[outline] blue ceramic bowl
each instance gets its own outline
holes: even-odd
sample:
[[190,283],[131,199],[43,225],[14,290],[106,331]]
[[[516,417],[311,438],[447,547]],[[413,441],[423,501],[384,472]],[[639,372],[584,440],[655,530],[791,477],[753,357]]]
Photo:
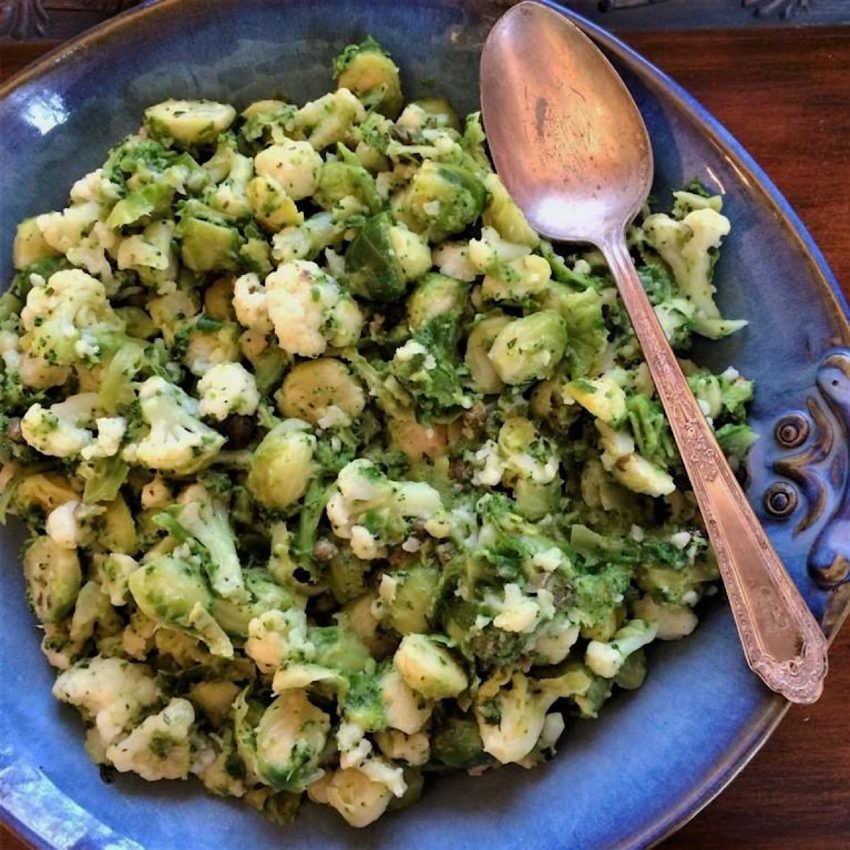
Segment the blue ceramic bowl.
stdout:
[[[614,699],[598,722],[579,723],[569,731],[554,762],[535,771],[507,768],[473,779],[461,774],[434,781],[419,805],[355,833],[327,810],[308,805],[295,825],[278,829],[240,804],[207,797],[195,783],[147,783],[124,777],[107,786],[84,754],[79,720],[50,697],[52,673],[38,651],[39,637],[27,608],[18,561],[19,538],[12,528],[3,534],[0,552],[0,815],[38,848],[201,850],[235,847],[354,848],[497,848],[605,850],[645,847],[665,836],[709,801],[749,759],[782,717],[786,704],[763,688],[743,662],[731,616],[721,603],[707,611],[701,627],[691,639],[654,651],[649,679],[641,691]],[[407,95],[446,92],[461,110],[477,109],[478,51],[501,2],[445,0],[162,0],[122,16],[46,58],[0,91],[0,273],[8,280],[13,227],[21,218],[62,205],[72,180],[103,161],[109,144],[137,126],[144,106],[169,96],[219,98],[240,104],[281,91],[302,102],[328,90],[330,58],[346,43],[371,33],[389,48],[402,67]],[[661,198],[695,176],[724,195],[734,228],[717,271],[724,312],[752,319],[750,328],[706,352],[713,366],[736,365],[758,382],[753,422],[762,436],[750,458],[750,497],[762,514],[763,494],[777,480],[799,489],[798,507],[783,520],[762,516],[776,546],[812,609],[831,633],[844,615],[846,596],[820,589],[808,572],[841,565],[841,513],[846,510],[849,361],[841,349],[821,363],[828,350],[850,342],[844,302],[817,248],[772,184],[734,140],[682,90],[614,38],[584,23],[622,72],[649,126],[657,166],[655,196]],[[773,438],[777,422],[810,430],[784,430],[784,444]]]

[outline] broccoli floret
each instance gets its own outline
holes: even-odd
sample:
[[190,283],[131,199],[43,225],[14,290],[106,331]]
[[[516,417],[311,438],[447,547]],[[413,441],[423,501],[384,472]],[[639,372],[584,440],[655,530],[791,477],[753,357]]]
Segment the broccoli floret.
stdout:
[[233,530],[230,523],[225,505],[217,499],[200,483],[189,487],[180,495],[180,505],[159,516],[159,521],[163,527],[183,541],[196,541],[206,550],[207,556],[203,560],[213,591],[223,598],[239,601],[245,598],[245,588]]

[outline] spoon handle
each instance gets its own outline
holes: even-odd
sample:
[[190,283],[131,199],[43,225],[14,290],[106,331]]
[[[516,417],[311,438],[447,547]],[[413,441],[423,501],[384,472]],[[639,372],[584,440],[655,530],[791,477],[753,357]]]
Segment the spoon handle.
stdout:
[[780,561],[729,466],[682,373],[635,270],[622,234],[618,233],[600,246],[608,261],[668,419],[711,541],[749,666],[771,688],[795,703],[812,703],[820,696],[827,671],[827,639]]

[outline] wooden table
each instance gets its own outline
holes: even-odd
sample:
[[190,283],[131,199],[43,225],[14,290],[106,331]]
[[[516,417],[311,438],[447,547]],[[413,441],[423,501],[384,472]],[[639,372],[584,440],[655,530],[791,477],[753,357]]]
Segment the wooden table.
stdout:
[[[625,38],[702,101],[744,144],[768,172],[810,228],[850,297],[850,28],[803,28],[776,28],[680,33],[630,33]],[[850,626],[837,638],[831,653],[832,672],[821,701],[814,707],[793,709],[775,735],[729,790],[662,847],[666,850],[849,850],[850,838]],[[0,80],[5,78],[46,49],[43,42],[0,47]],[[0,850],[23,850],[23,844],[0,828]]]

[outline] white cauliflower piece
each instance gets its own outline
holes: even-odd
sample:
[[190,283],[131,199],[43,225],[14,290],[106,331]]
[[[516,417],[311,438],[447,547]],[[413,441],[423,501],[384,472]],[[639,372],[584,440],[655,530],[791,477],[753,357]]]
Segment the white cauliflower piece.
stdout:
[[540,606],[536,600],[524,594],[519,584],[511,582],[504,585],[502,599],[494,600],[494,609],[498,612],[494,618],[493,623],[496,627],[505,631],[517,633],[533,631],[540,621],[541,615]]
[[119,189],[116,184],[104,177],[102,168],[98,168],[76,181],[70,191],[70,198],[73,204],[80,205],[89,202],[109,204],[118,200],[120,196]]
[[191,750],[190,735],[195,718],[194,708],[187,699],[175,698],[160,712],[147,718],[126,737],[108,747],[106,756],[116,769],[122,772],[134,772],[149,781],[164,779],[186,779],[189,773]]
[[[482,685],[476,698],[475,711],[484,751],[492,755],[502,764],[519,762],[531,752],[543,732],[546,712],[558,696],[552,693],[535,691],[532,681],[522,673],[515,673],[507,683],[511,687],[499,687],[502,683],[495,679],[489,680]],[[498,723],[491,722],[481,708],[490,699],[498,706]]]
[[92,735],[88,742],[89,746],[105,755],[105,750],[124,732],[130,728],[144,710],[152,706],[161,699],[161,693],[152,670],[145,665],[131,662],[118,658],[93,657],[77,663],[57,677],[52,691],[55,698],[78,708],[85,719],[95,723]]
[[344,768],[361,766],[365,760],[372,752],[372,745],[365,736],[365,730],[359,724],[344,720],[339,725],[336,735],[337,748],[340,754],[340,766]]
[[476,279],[478,272],[469,255],[469,243],[445,241],[433,250],[433,261],[441,273],[466,282],[471,282]]
[[97,405],[97,393],[83,393],[67,397],[63,402],[51,405],[48,410],[38,403],[31,406],[23,416],[21,422],[21,432],[24,439],[30,446],[45,455],[63,458],[75,457],[94,442],[94,434],[86,427],[91,425]]
[[384,674],[381,683],[381,701],[387,723],[391,729],[395,729],[407,734],[414,734],[420,731],[428,720],[431,714],[431,705],[425,701],[406,683],[397,669],[392,668]]
[[695,308],[693,321],[695,332],[712,339],[717,339],[732,333],[748,323],[744,320],[724,320],[714,300],[715,288],[712,283],[714,257],[724,238],[730,231],[730,221],[712,206],[702,206],[687,213],[680,221],[665,214],[654,214],[645,218],[642,228],[647,243],[656,250],[670,268],[681,292]]
[[73,549],[90,544],[95,533],[90,521],[103,513],[105,508],[101,506],[86,505],[78,500],[70,500],[53,509],[48,515],[45,524],[45,530],[48,536],[57,546],[67,549]]
[[643,231],[648,243],[655,249],[670,267],[683,294],[691,300],[703,315],[713,318],[719,318],[720,314],[713,298],[715,290],[711,283],[711,249],[719,248],[723,239],[730,232],[731,226],[729,220],[715,209],[703,208],[689,213],[680,221],[661,213],[648,216],[643,223]]
[[341,289],[338,283],[312,262],[296,260],[282,265],[265,279],[267,308],[281,347],[290,354],[306,357],[316,357],[322,354],[327,346],[342,347],[353,344],[360,335],[364,319],[355,301]]
[[296,201],[307,197],[315,193],[318,186],[319,177],[323,162],[320,155],[308,141],[289,141],[272,145],[259,152],[254,159],[254,169],[257,175],[272,178],[280,185],[289,197]]
[[234,284],[233,306],[237,319],[241,325],[252,330],[265,334],[271,331],[273,327],[268,311],[266,288],[256,273],[248,273],[237,278]]
[[307,621],[304,612],[294,608],[286,611],[270,610],[251,620],[248,627],[248,637],[244,648],[246,653],[263,673],[271,673],[278,669],[290,655],[295,654],[309,661],[315,654],[315,650],[307,636]]
[[72,365],[80,361],[89,362],[98,358],[104,344],[111,335],[124,333],[124,322],[111,308],[103,283],[80,269],[56,271],[43,285],[34,285],[28,294],[26,304],[21,313],[22,325],[28,336],[31,354],[41,357],[55,365]]
[[[350,541],[355,555],[363,559],[370,559],[384,555],[388,546],[402,543],[409,535],[404,520],[417,519],[424,521],[424,530],[433,537],[447,537],[450,531],[449,517],[444,508],[438,491],[424,482],[397,482],[389,480],[371,461],[361,458],[353,461],[341,470],[336,481],[336,487],[326,506],[327,515],[336,536]],[[370,516],[370,527],[366,527],[360,520],[367,512]],[[380,523],[380,528],[375,527],[375,521]]]
[[501,237],[495,228],[484,226],[482,230],[481,238],[470,240],[467,247],[467,254],[468,260],[474,270],[480,274],[487,274],[499,268],[504,264],[509,263],[531,254],[532,248],[527,245],[509,242]]
[[84,233],[88,233],[101,216],[103,209],[101,205],[95,201],[86,202],[72,205],[61,212],[50,212],[37,216],[36,223],[43,239],[51,249],[63,254],[81,242]]
[[199,411],[202,416],[209,417],[221,422],[232,414],[253,415],[257,409],[260,398],[254,376],[238,363],[223,363],[210,366],[198,383],[198,391],[200,395]]
[[355,123],[362,123],[366,117],[365,107],[349,89],[342,87],[315,100],[304,105],[296,114],[296,126],[307,134],[308,141],[317,151],[337,142],[344,141]]
[[92,275],[97,276],[111,295],[115,290],[115,277],[108,256],[113,254],[118,244],[118,237],[104,222],[99,221],[94,224],[90,233],[82,238],[80,242],[67,250],[66,255],[69,261],[74,265],[82,268]]
[[139,392],[142,419],[149,425],[149,431],[139,442],[131,444],[124,449],[122,455],[127,462],[153,469],[167,471],[182,475],[192,474],[209,464],[224,444],[225,438],[198,419],[198,402],[189,396],[179,387],[157,376],[146,379]]
[[88,445],[81,450],[81,455],[85,460],[112,457],[118,454],[122,440],[127,430],[127,420],[122,417],[98,417],[95,421],[97,428],[97,435],[93,444]]
[[585,662],[592,671],[603,678],[613,678],[618,673],[629,656],[642,647],[650,643],[656,638],[658,627],[657,623],[639,619],[632,619],[616,632],[610,642],[593,640],[588,644],[585,655]]

